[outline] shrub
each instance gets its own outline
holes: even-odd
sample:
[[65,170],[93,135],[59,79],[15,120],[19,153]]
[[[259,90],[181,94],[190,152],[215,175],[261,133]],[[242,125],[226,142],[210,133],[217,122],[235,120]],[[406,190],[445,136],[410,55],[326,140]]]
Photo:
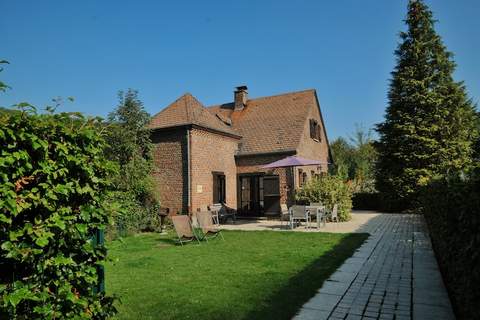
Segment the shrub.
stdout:
[[380,195],[379,193],[371,193],[362,192],[358,193],[354,193],[352,199],[353,208],[359,210],[380,210],[382,207]]
[[316,202],[320,202],[330,209],[332,208],[334,204],[338,204],[338,216],[340,221],[347,221],[351,219],[352,197],[352,192],[350,182],[344,182],[340,177],[329,175],[325,175],[318,178],[312,179],[305,184],[296,194],[296,199],[299,201]]
[[115,173],[116,167],[103,157],[105,144],[101,132],[98,119],[85,118],[79,113],[40,114],[25,112],[4,113],[0,115],[0,265],[0,319],[104,319],[115,313],[112,298],[97,290],[99,280],[98,273],[101,265],[106,259],[106,248],[102,245],[94,245],[93,236],[98,229],[102,230],[109,222],[109,208],[105,207],[103,197],[109,186],[107,177]]
[[437,178],[422,190],[420,198],[425,218],[428,225],[433,246],[457,315],[461,319],[478,319],[478,312],[477,307],[480,300],[480,268],[480,238],[479,234],[480,226],[480,216],[479,212],[480,204],[480,176],[478,173],[466,179],[461,175],[451,176],[447,178]]
[[140,232],[151,231],[157,231],[160,229],[159,206],[157,202],[151,202],[147,201],[145,205],[139,202],[136,198],[134,194],[128,192],[116,191],[109,194],[107,201],[118,206],[113,215],[114,223],[109,228],[107,234],[109,239],[113,239],[130,235]]
[[153,158],[151,153],[153,146],[150,139],[150,130],[146,127],[151,117],[145,110],[142,103],[138,97],[137,91],[130,89],[125,92],[119,92],[119,104],[115,110],[109,114],[109,123],[106,137],[108,145],[105,151],[108,158],[119,164],[120,168],[120,173],[111,177],[112,183],[116,191],[108,200],[121,204],[114,217],[115,226],[108,231],[109,238],[113,238],[143,231],[154,231],[158,226],[158,211],[159,203],[154,182],[152,178]]

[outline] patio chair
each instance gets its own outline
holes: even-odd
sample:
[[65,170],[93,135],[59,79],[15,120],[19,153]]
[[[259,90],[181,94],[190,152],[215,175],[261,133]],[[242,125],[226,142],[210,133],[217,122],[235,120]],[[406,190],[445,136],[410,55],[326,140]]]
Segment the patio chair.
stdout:
[[206,211],[208,212],[198,212],[197,211],[196,216],[199,226],[203,233],[203,239],[207,240],[207,243],[209,238],[214,238],[220,235],[220,236],[224,241],[224,238],[221,232],[222,231],[215,226],[214,226],[211,212]]
[[218,226],[220,225],[219,216],[219,212],[222,208],[222,204],[220,203],[216,203],[218,204],[212,204],[209,208],[212,215],[212,218],[215,224]]
[[313,216],[314,217],[317,225],[318,230],[321,226],[322,221],[325,227],[326,223],[325,206],[323,206],[319,203],[312,203],[308,206],[306,206],[306,210],[310,213],[310,218],[311,220]]
[[290,208],[290,218],[291,226],[292,230],[295,223],[296,222],[298,222],[305,221],[306,225],[306,230],[307,228],[308,230],[310,221],[311,221],[310,216],[306,210],[306,207],[301,205],[295,205]]
[[285,221],[290,222],[290,215],[289,210],[287,206],[287,204],[281,204],[281,209],[280,218],[279,216],[281,223],[281,227],[283,227],[283,222]]
[[335,220],[335,222],[339,222],[338,217],[338,206],[336,203],[333,207],[332,211],[330,215],[330,218],[332,222]]
[[219,218],[220,222],[225,223],[229,220],[227,219],[231,219],[233,224],[237,223],[236,222],[236,210],[225,205],[223,205],[221,209],[219,211]]
[[192,225],[190,219],[188,215],[175,215],[171,217],[171,219],[178,237],[178,242],[183,246],[184,241],[185,242],[190,242],[194,240],[196,240],[200,245],[200,242],[192,227]]

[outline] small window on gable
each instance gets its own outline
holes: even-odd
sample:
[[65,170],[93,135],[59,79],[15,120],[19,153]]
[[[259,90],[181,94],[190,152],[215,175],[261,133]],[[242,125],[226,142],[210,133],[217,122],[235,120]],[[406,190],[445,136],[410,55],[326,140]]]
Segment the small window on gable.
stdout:
[[310,119],[310,137],[315,140],[320,141],[321,141],[321,131],[319,123],[315,120],[314,119]]
[[299,186],[301,187],[305,184],[307,180],[307,175],[305,171],[304,173],[302,169],[300,169],[298,170],[299,178]]

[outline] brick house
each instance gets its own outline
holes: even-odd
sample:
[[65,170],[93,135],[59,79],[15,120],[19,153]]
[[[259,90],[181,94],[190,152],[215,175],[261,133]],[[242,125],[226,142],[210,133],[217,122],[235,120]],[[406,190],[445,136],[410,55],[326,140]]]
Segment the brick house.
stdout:
[[[281,203],[292,204],[295,190],[313,176],[327,171],[331,156],[326,132],[317,96],[315,90],[307,90],[253,99],[249,99],[246,85],[235,89],[233,102],[209,107],[205,107],[189,93],[185,94],[153,117],[149,125],[152,130],[152,140],[154,144],[154,177],[157,182],[162,206],[170,208],[170,212],[194,212],[211,204],[221,202],[232,208],[237,209],[239,215],[251,215],[258,216],[278,213]],[[264,165],[283,158],[290,155],[297,155],[304,158],[318,160],[323,164],[317,166],[270,169],[261,169]]]

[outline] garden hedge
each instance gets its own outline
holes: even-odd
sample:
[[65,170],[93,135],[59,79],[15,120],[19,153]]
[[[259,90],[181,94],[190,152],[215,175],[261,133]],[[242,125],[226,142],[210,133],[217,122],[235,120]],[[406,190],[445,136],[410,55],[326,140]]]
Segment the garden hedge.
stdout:
[[106,250],[103,245],[95,246],[92,238],[97,230],[103,230],[109,222],[109,210],[104,205],[103,196],[109,187],[107,177],[116,171],[114,164],[105,160],[103,153],[105,145],[99,119],[85,118],[79,113],[37,114],[33,111],[0,113],[0,311],[0,319],[104,319],[115,313],[113,298],[95,290],[99,283],[98,272],[106,257]]
[[465,178],[460,176],[447,178],[439,178],[425,187],[420,197],[425,218],[428,225],[433,246],[453,304],[458,318],[463,319],[480,319],[478,308],[480,300],[480,175]]
[[359,193],[354,193],[352,199],[353,208],[357,210],[380,210],[382,209],[382,205],[381,198],[379,193],[371,193],[361,192]]

